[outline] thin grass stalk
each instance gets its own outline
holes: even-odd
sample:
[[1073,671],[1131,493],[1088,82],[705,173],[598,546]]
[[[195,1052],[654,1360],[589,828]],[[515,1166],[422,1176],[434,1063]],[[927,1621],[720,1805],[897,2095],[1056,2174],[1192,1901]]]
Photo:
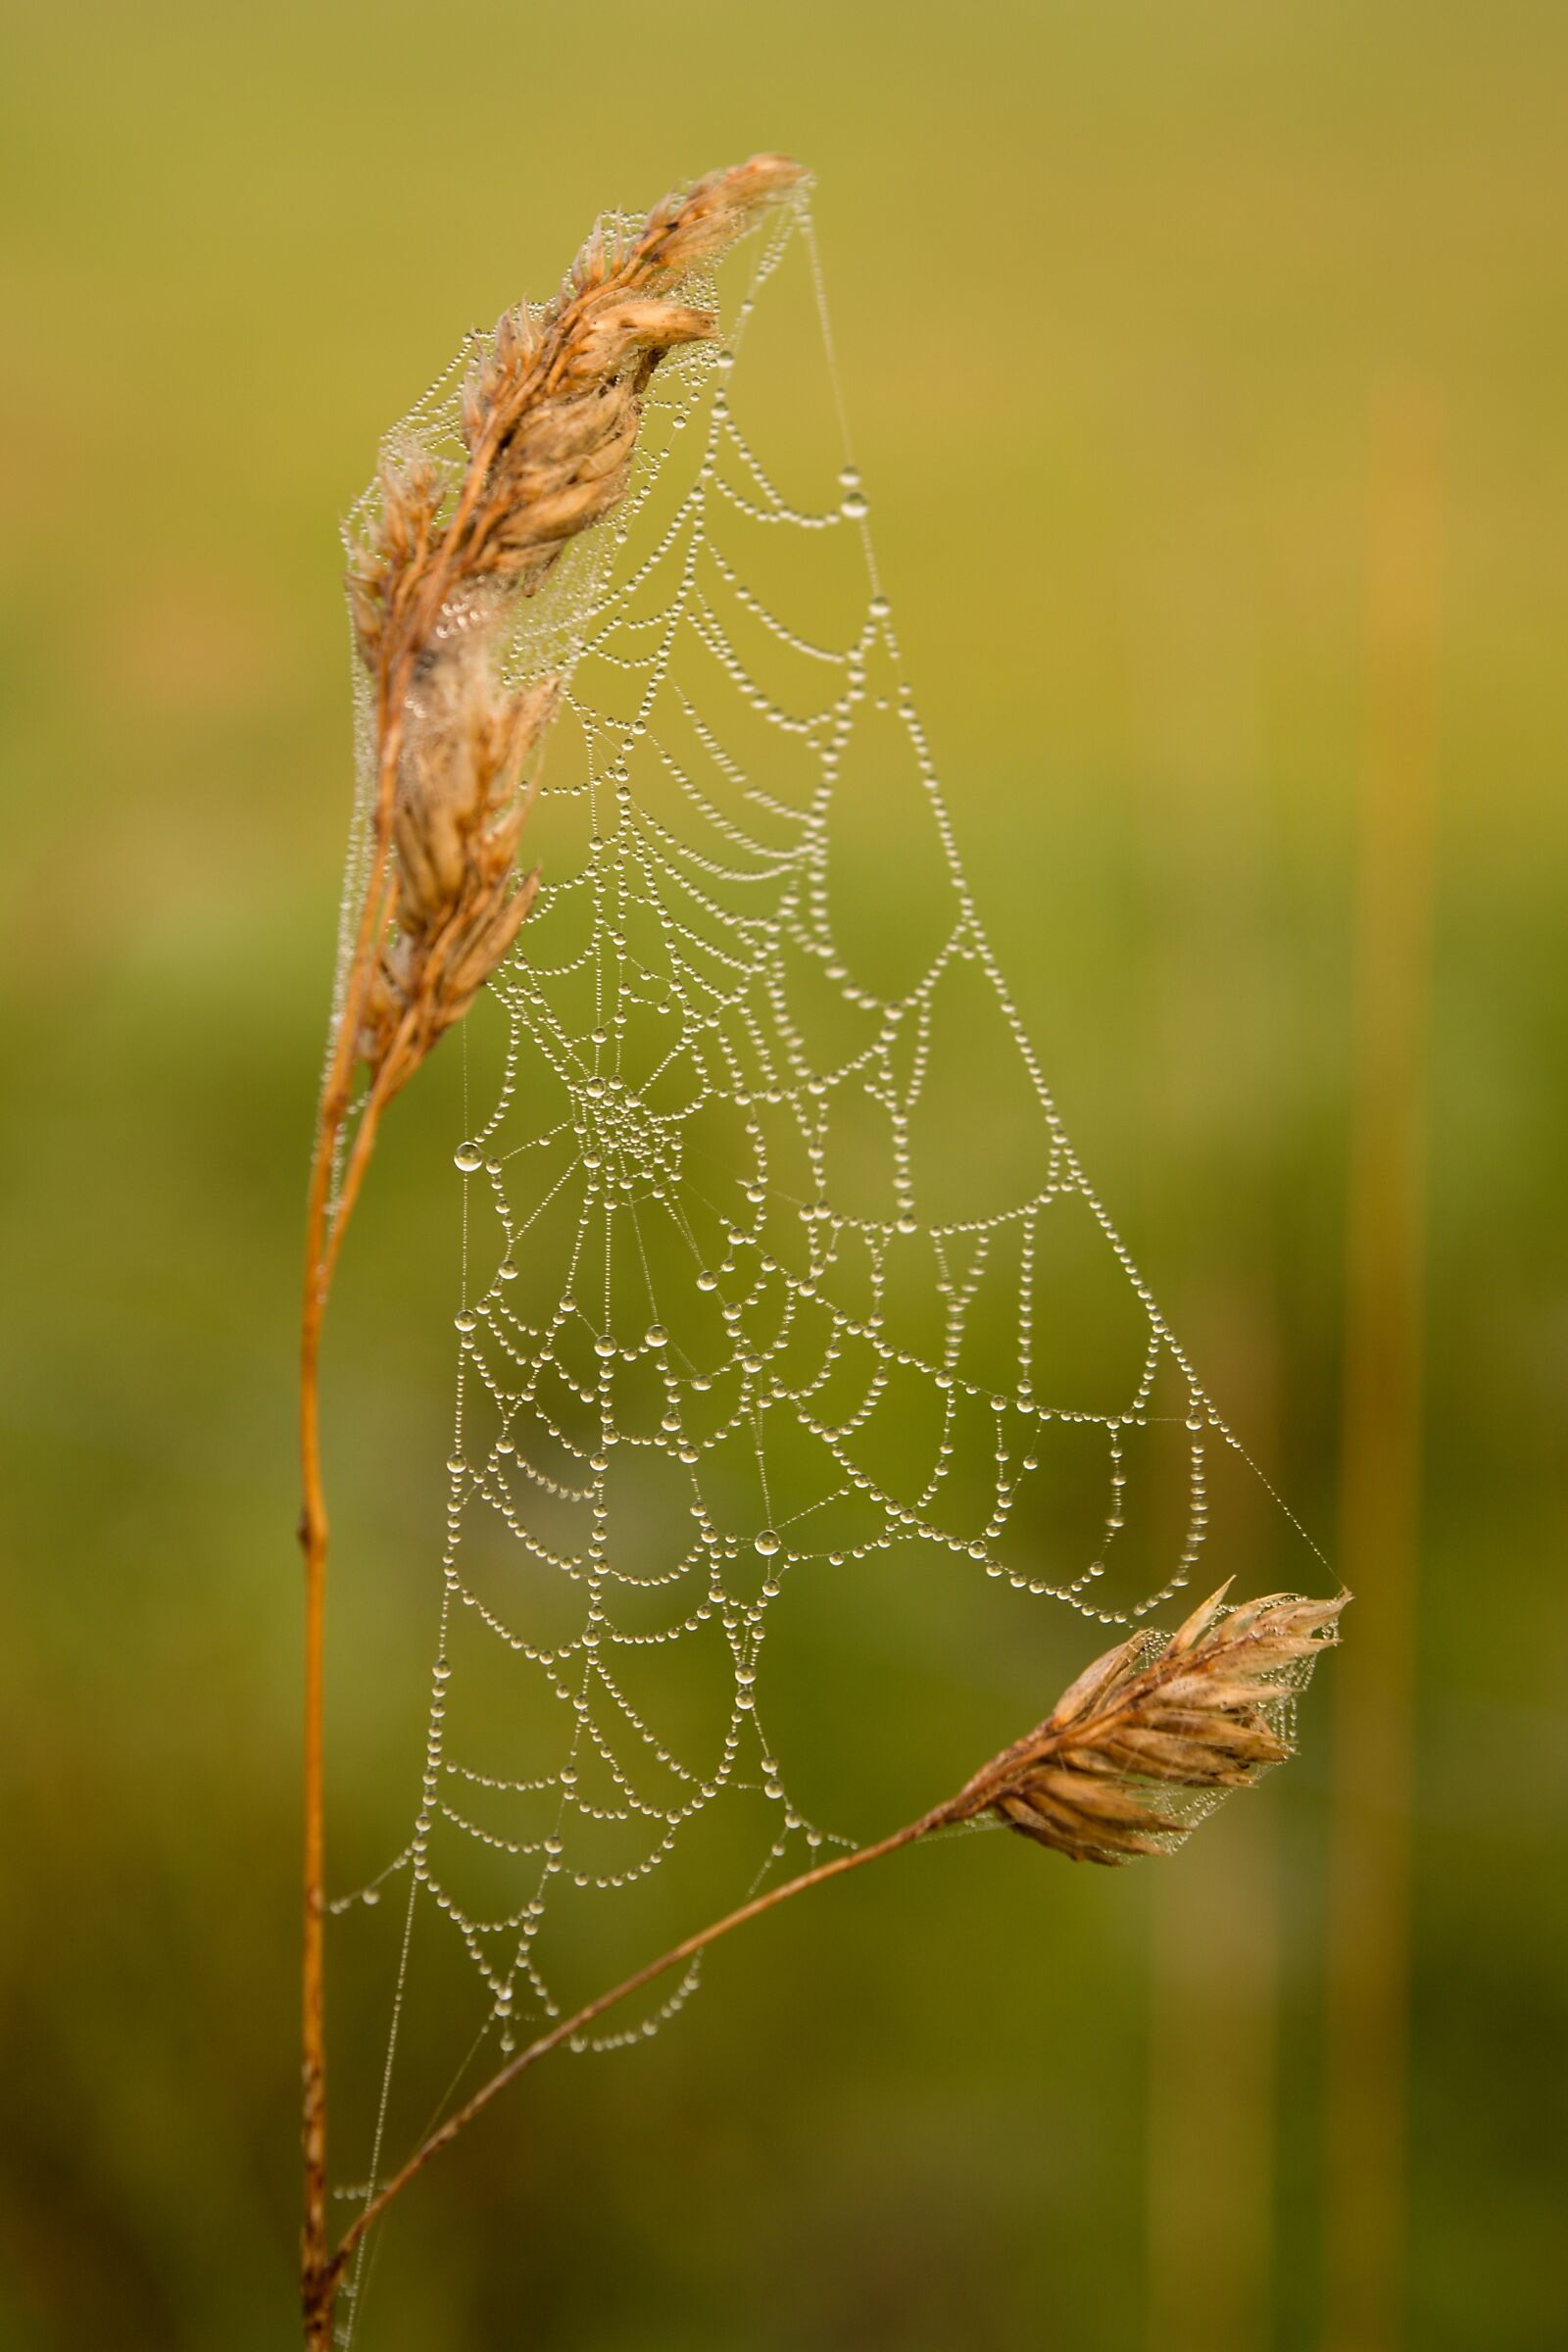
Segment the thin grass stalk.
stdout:
[[991,1818],[1069,1859],[1118,1868],[1142,1856],[1172,1853],[1224,1792],[1250,1785],[1294,1750],[1291,1704],[1325,1647],[1334,1646],[1345,1594],[1324,1603],[1279,1594],[1226,1611],[1223,1588],[1203,1601],[1172,1636],[1138,1633],[1085,1667],[1042,1724],[986,1764],[957,1793],[883,1838],[828,1861],[761,1894],[687,1937],[551,2028],[506,2063],[417,2147],[347,2229],[321,2278],[328,2312],[348,2264],[367,2233],[426,2166],[528,2069],[662,1976],[787,1901],[944,1831]]
[[[557,300],[537,316],[521,307],[505,315],[469,381],[463,410],[467,462],[450,498],[415,466],[383,471],[384,512],[359,551],[348,584],[361,655],[374,678],[375,774],[369,814],[368,869],[318,1116],[308,1187],[300,1336],[299,1439],[304,1566],[301,2301],[309,2352],[327,2352],[337,2285],[326,2224],[327,2096],[325,2011],[324,1649],[328,1527],[320,1448],[320,1345],[332,1279],[388,1103],[505,956],[531,903],[535,877],[517,878],[513,859],[528,805],[519,770],[550,717],[550,687],[509,696],[498,686],[499,648],[511,609],[544,583],[568,541],[612,512],[626,487],[647,380],[669,348],[712,336],[717,321],[674,298],[682,280],[801,177],[787,159],[760,156],[662,200],[631,239],[615,247],[596,229]],[[370,1079],[334,1198],[334,1185],[361,1061]],[[456,703],[445,738],[427,714],[445,680]]]
[[767,1891],[679,1942],[606,1992],[599,1995],[519,2051],[437,2130],[433,2132],[359,2214],[336,2247],[329,2276],[334,2290],[362,2239],[416,2176],[509,2086],[541,2059],[585,2031],[613,2008],[676,1967],[691,1960],[729,1934],[803,1893],[913,1844],[943,1823],[946,1809],[937,1807],[932,1813],[872,1843],[832,1859]]

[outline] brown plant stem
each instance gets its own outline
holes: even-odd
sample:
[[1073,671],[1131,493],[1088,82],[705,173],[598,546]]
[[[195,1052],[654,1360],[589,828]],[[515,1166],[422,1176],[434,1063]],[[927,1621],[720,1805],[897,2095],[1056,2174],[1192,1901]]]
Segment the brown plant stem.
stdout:
[[[308,1262],[306,1302],[302,1318],[300,1440],[304,1497],[300,1525],[305,1576],[305,1642],[303,1706],[303,1879],[302,2042],[304,2195],[301,2269],[308,2345],[329,2341],[329,2307],[323,2324],[313,2325],[313,2289],[324,2267],[326,2254],[324,1980],[323,1656],[325,1573],[328,1529],[320,1479],[318,1406],[320,1309],[314,1255]],[[312,1227],[319,1230],[313,1203]]]
[[946,1803],[875,1842],[838,1856],[760,1895],[688,1937],[555,2026],[517,2053],[428,2137],[371,2199],[345,2233],[331,2259],[325,2281],[330,2302],[356,2247],[397,2195],[506,2087],[536,2062],[597,2021],[602,2015],[674,1967],[694,1957],[727,1934],[808,1890],[912,1844],[952,1819],[953,1807]]
[[380,1105],[371,1093],[350,1161],[353,1180],[333,1205],[332,1183],[338,1145],[349,1112],[357,1030],[382,923],[397,768],[401,748],[402,674],[383,691],[381,740],[370,868],[317,1127],[309,1183],[301,1328],[299,1442],[303,1497],[299,1533],[304,1557],[305,1604],[302,1754],[303,1807],[302,2124],[304,2173],[301,2281],[309,2352],[325,2352],[331,2341],[331,2293],[327,2290],[326,2158],[327,2104],[324,2000],[324,1632],[328,1525],[321,1475],[319,1411],[320,1343],[333,1267],[378,1123]]
[[[504,957],[532,902],[533,878],[521,879],[514,860],[528,802],[519,773],[550,716],[550,692],[500,693],[493,642],[509,603],[540,587],[568,541],[612,512],[625,490],[647,381],[667,350],[713,335],[716,319],[674,298],[680,281],[801,178],[788,159],[762,156],[678,191],[654,209],[629,247],[595,231],[558,299],[537,315],[520,306],[504,317],[464,391],[462,474],[407,453],[382,465],[380,519],[357,551],[348,585],[360,652],[375,682],[376,781],[369,815],[370,854],[319,1108],[308,1191],[300,1365],[301,1541],[305,1580],[302,2016],[304,2201],[301,2274],[307,2344],[316,2352],[329,2346],[336,2278],[327,2237],[324,1981],[324,1621],[328,1533],[319,1451],[320,1341],[333,1273],[388,1102]],[[345,1167],[339,1165],[359,1060],[370,1073]]]

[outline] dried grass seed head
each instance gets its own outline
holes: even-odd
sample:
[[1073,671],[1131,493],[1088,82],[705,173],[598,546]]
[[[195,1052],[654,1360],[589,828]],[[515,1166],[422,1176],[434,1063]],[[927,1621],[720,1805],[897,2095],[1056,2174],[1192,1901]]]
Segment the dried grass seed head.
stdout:
[[1200,1604],[1172,1637],[1139,1633],[1094,1661],[1067,1690],[1044,1723],[982,1769],[943,1813],[943,1821],[959,1822],[992,1812],[1008,1826],[1073,1859],[1119,1865],[1144,1854],[1171,1851],[1227,1791],[1250,1785],[1294,1751],[1294,1702],[1324,1649],[1338,1641],[1337,1623],[1348,1594],[1324,1601],[1275,1594],[1227,1611],[1224,1586]]
[[506,311],[470,366],[462,400],[463,458],[445,466],[413,437],[382,464],[379,512],[352,557],[347,588],[359,651],[375,683],[380,772],[391,781],[389,887],[355,1040],[383,1100],[398,1089],[506,956],[533,900],[537,874],[512,885],[526,803],[518,782],[555,708],[554,680],[513,694],[501,682],[501,658],[518,598],[536,593],[568,545],[615,509],[629,480],[648,380],[666,352],[714,335],[714,315],[678,298],[680,281],[751,224],[759,210],[801,180],[799,166],[765,155],[664,199],[632,234],[594,230],[557,299],[537,314],[522,304]]

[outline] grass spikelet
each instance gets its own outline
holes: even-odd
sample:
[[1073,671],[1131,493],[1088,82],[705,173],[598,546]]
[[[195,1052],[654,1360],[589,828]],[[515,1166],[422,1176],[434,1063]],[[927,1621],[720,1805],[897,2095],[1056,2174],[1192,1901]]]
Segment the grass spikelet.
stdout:
[[1143,1855],[1173,1850],[1222,1795],[1251,1784],[1294,1751],[1293,1703],[1323,1650],[1338,1641],[1337,1622],[1348,1594],[1325,1602],[1278,1594],[1227,1611],[1221,1587],[1169,1637],[1137,1634],[1091,1664],[1066,1690],[1045,1723],[987,1764],[939,1816],[947,1824],[993,1813],[1010,1828],[1075,1860],[1117,1866]]
[[714,316],[678,298],[680,283],[802,176],[788,160],[767,155],[707,177],[657,205],[639,231],[617,237],[596,226],[554,302],[536,314],[523,304],[505,312],[472,361],[463,394],[463,462],[446,467],[414,444],[382,466],[379,511],[355,551],[347,583],[359,653],[375,680],[378,764],[390,823],[383,823],[373,956],[362,974],[353,1042],[382,1103],[398,1091],[505,957],[532,902],[537,875],[512,883],[527,806],[520,779],[555,709],[551,681],[517,696],[500,686],[498,657],[518,598],[536,593],[570,543],[615,509],[628,483],[647,384],[667,352],[715,333]]

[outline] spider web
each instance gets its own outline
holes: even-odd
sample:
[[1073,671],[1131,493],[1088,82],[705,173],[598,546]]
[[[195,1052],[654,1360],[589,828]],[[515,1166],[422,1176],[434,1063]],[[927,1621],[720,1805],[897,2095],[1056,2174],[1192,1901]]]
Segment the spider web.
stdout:
[[[1066,1605],[1101,1626],[1136,1626],[1190,1581],[1207,1537],[1210,1450],[1239,1452],[1091,1188],[1057,1113],[970,896],[872,552],[868,505],[845,433],[806,189],[696,290],[725,318],[723,343],[672,357],[655,378],[630,495],[524,612],[511,673],[566,675],[527,843],[545,877],[516,953],[464,1032],[494,1063],[455,1160],[466,1241],[437,1641],[418,1802],[405,1850],[335,1910],[370,1906],[407,1879],[401,1963],[368,2184],[378,2178],[415,1917],[436,1913],[476,1983],[480,2042],[503,2052],[667,1942],[639,1892],[689,1850],[688,1931],[844,1830],[818,1821],[787,1785],[768,1698],[777,1621],[803,1585],[822,1599],[868,1568],[895,1593],[932,1576]],[[454,461],[461,357],[388,440]],[[695,1988],[698,1963],[640,2012],[571,2045],[606,2050],[654,2033]],[[800,457],[809,380],[844,442],[838,475]],[[359,801],[345,906],[363,883],[372,729],[361,695]],[[705,1847],[704,1826],[730,1805],[745,1816],[737,1838]],[[810,1678],[796,1665],[794,1714],[810,1737]],[[795,503],[786,470],[819,477]]]

